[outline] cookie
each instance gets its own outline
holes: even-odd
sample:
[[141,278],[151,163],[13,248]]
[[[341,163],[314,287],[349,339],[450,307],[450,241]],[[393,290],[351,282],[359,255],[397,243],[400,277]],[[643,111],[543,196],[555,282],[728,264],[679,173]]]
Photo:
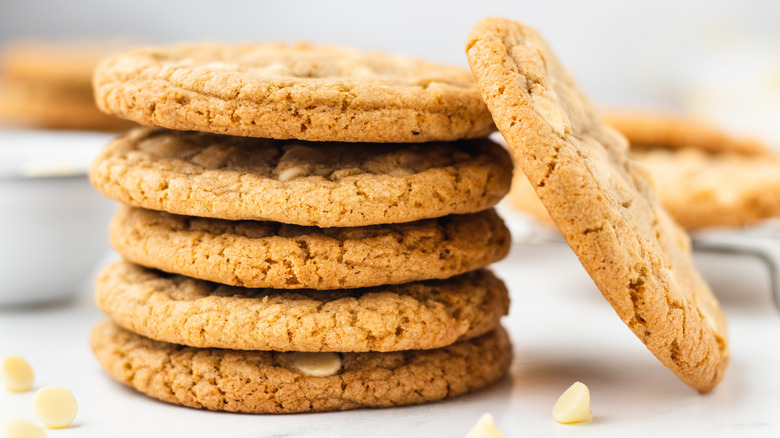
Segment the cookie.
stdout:
[[[677,223],[686,229],[692,231],[715,227],[738,227],[754,224],[760,221],[780,216],[780,159],[770,155],[745,155],[733,153],[710,153],[691,147],[673,149],[659,148],[632,148],[630,156],[648,170],[653,178],[657,195],[661,204]],[[551,224],[552,220],[522,171],[516,168],[509,197],[513,207],[528,214],[542,224]]]
[[620,132],[628,139],[632,146],[647,147],[659,147],[675,149],[688,147],[715,153],[729,152],[747,155],[765,155],[769,153],[767,146],[755,139],[735,137],[705,122],[685,117],[646,112],[636,112],[612,110],[601,113],[604,122]]
[[648,174],[628,157],[628,144],[625,138],[602,123],[598,113],[548,46],[535,31],[519,23],[503,19],[485,19],[476,25],[469,35],[466,50],[473,73],[499,130],[507,142],[517,165],[526,175],[557,226],[596,284],[622,320],[661,362],[687,384],[703,393],[709,391],[722,379],[729,357],[725,318],[716,299],[692,263],[688,237],[657,203]]
[[135,124],[100,111],[95,104],[91,86],[92,73],[99,60],[121,46],[117,43],[107,43],[103,44],[72,41],[67,42],[43,41],[19,41],[4,45],[0,51],[0,123],[12,126],[23,126],[47,128],[112,130],[127,129]]
[[3,80],[0,83],[0,125],[5,126],[56,129],[74,129],[112,131],[127,129],[135,125],[129,121],[105,114],[96,107],[89,88],[83,91],[64,88],[55,88]]
[[505,285],[488,271],[478,270],[449,279],[356,289],[327,291],[308,290],[292,291],[232,287],[148,269],[126,262],[116,262],[103,270],[97,279],[96,300],[99,308],[118,324],[134,332],[153,339],[191,346],[251,350],[362,352],[439,348],[457,341],[481,335],[495,328],[508,310],[509,300]]
[[92,348],[102,366],[113,378],[150,396],[170,403],[213,410],[252,413],[284,413],[330,411],[372,407],[387,407],[429,402],[460,395],[480,389],[500,379],[508,370],[512,356],[512,348],[505,331],[499,328],[481,337],[437,349],[386,353],[342,353],[337,356],[337,374],[327,376],[312,376],[302,372],[295,365],[295,357],[288,353],[200,349],[150,340],[122,329],[109,322],[102,322],[92,330],[91,341]]
[[90,169],[90,178],[94,186],[107,196],[125,204],[178,214],[234,220],[266,220],[306,226],[344,227],[407,222],[453,214],[473,213],[493,207],[508,191],[511,183],[512,163],[506,151],[499,145],[487,139],[425,144],[383,144],[317,143],[246,138],[159,129],[140,128],[116,139],[97,156]]
[[192,130],[239,136],[316,141],[368,142],[413,142],[446,141],[486,136],[494,130],[493,123],[468,70],[459,67],[443,66],[409,58],[378,53],[369,53],[343,48],[306,45],[264,44],[231,45],[200,44],[132,50],[106,60],[95,70],[94,87],[98,106],[105,111],[143,124],[179,130]]
[[710,154],[690,147],[673,151],[658,148],[633,150],[632,155],[643,165],[647,167],[654,178],[662,204],[680,225],[691,230],[713,227],[732,227],[748,225],[766,219],[780,216],[780,158],[772,156],[741,155],[732,153]]
[[111,244],[125,259],[149,267],[225,284],[252,288],[313,289],[332,289],[364,287],[431,279],[443,279],[485,266],[506,256],[511,240],[508,229],[493,209],[466,215],[453,215],[410,223],[347,228],[322,228],[287,225],[274,222],[230,221],[182,216],[125,206],[115,215],[110,228]]

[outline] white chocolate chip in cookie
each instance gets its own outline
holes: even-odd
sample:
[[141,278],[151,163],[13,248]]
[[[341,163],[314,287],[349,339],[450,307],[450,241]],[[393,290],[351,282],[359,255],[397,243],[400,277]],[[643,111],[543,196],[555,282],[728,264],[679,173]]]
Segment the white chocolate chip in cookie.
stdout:
[[75,398],[72,393],[68,388],[60,387],[44,387],[35,394],[33,401],[33,410],[36,417],[42,424],[48,428],[63,428],[69,425],[75,418],[78,410],[78,406]]
[[33,422],[27,420],[14,418],[10,418],[5,421],[2,430],[4,438],[45,438],[46,434],[45,430]]
[[492,415],[486,412],[468,432],[465,436],[465,438],[506,438],[506,436],[494,423]]
[[553,417],[557,422],[565,424],[575,423],[588,421],[592,419],[593,415],[590,409],[590,396],[588,387],[580,382],[575,382],[560,396],[553,409]]
[[286,169],[280,173],[278,177],[279,181],[288,181],[298,177],[302,176],[306,173],[304,168],[296,166],[292,167]]
[[34,373],[30,365],[22,356],[10,355],[3,358],[0,367],[0,377],[6,390],[14,392],[25,392],[32,389],[34,381]]
[[337,374],[341,368],[341,358],[337,353],[323,352],[292,352],[286,354],[289,361],[292,366],[305,375],[315,377],[325,377]]

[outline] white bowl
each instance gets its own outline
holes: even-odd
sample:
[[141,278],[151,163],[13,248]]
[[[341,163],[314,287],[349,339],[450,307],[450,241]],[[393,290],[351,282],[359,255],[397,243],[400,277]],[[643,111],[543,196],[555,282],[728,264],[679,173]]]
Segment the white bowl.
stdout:
[[60,299],[80,292],[99,261],[110,252],[107,235],[108,222],[117,205],[101,195],[88,183],[86,171],[94,155],[112,139],[112,134],[50,131],[16,131],[2,130],[0,134],[0,306],[26,304]]

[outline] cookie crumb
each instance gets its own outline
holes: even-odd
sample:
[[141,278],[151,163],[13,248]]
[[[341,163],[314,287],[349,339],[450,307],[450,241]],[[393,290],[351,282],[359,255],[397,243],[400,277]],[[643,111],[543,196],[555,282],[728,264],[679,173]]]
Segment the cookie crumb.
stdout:
[[563,424],[569,424],[589,421],[593,418],[593,414],[590,408],[590,396],[588,387],[580,382],[575,382],[560,396],[553,408],[553,416],[556,421]]
[[33,401],[33,410],[36,417],[45,427],[54,429],[67,427],[75,418],[78,410],[77,402],[70,389],[62,387],[44,387],[35,394]]
[[492,415],[489,413],[484,413],[478,421],[468,432],[465,436],[465,438],[506,438],[506,436],[495,424]]
[[26,392],[33,388],[34,380],[34,372],[26,359],[21,356],[15,355],[9,355],[4,357],[0,366],[0,377],[6,390],[13,392]]
[[33,422],[27,420],[15,418],[9,418],[4,422],[2,431],[5,438],[45,438],[46,434],[45,430]]

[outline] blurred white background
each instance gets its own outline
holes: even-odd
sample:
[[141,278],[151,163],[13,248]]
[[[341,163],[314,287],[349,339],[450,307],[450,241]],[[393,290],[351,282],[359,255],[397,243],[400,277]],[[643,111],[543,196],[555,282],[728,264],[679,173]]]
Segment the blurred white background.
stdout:
[[486,16],[502,16],[522,21],[539,29],[574,73],[585,90],[601,105],[683,111],[722,121],[739,130],[753,132],[780,144],[780,135],[772,125],[780,118],[780,4],[777,0],[706,1],[679,0],[633,1],[607,0],[572,1],[554,0],[500,1],[496,0],[429,2],[417,0],[372,1],[238,1],[137,0],[129,3],[100,0],[1,0],[0,5],[0,39],[4,41],[22,37],[70,38],[119,37],[153,43],[201,40],[244,41],[265,40],[322,42],[403,53],[436,61],[465,65],[464,41],[473,23]]

